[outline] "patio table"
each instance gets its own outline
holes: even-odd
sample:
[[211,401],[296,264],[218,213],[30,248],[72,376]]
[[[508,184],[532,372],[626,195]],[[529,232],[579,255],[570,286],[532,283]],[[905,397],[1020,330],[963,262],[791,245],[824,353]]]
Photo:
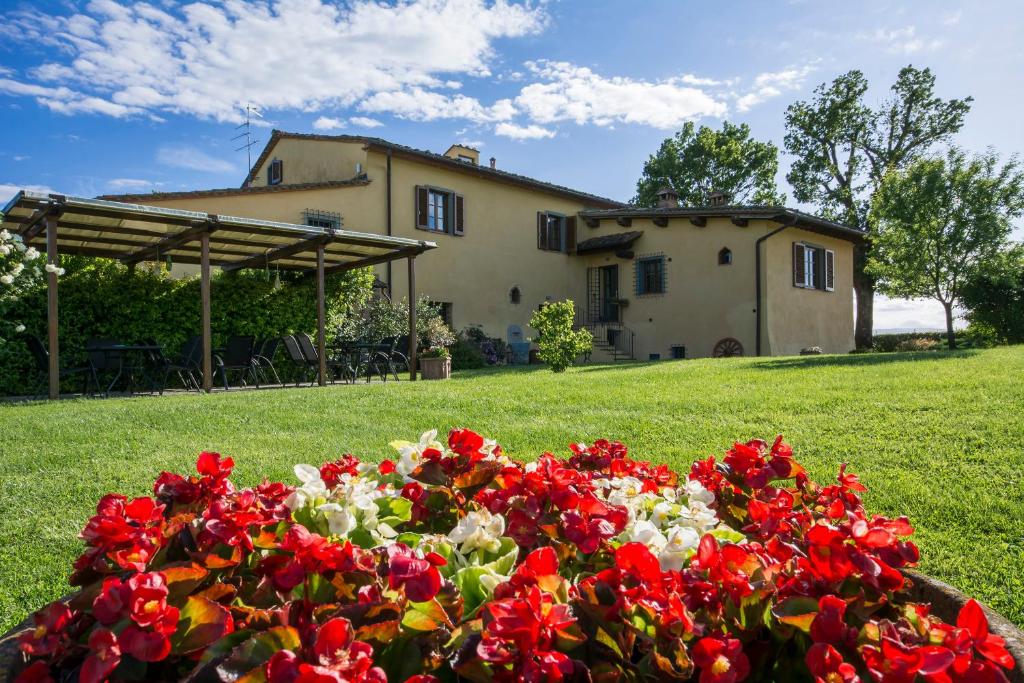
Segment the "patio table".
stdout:
[[[124,373],[125,365],[125,355],[132,353],[139,353],[143,354],[163,351],[162,345],[146,344],[105,344],[88,347],[87,351],[103,353],[108,356],[115,354],[118,366],[117,371],[113,379],[104,392],[107,396]],[[129,382],[129,392],[131,392],[131,385]]]

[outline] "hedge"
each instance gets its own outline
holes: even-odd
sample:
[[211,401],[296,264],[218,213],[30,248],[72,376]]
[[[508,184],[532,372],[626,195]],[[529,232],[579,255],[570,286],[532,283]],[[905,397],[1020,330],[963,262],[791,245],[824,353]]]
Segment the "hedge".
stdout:
[[[62,367],[84,364],[84,343],[91,337],[113,338],[128,343],[155,338],[169,356],[176,355],[186,340],[200,331],[200,284],[197,277],[172,279],[162,267],[155,272],[145,267],[132,269],[113,261],[80,257],[61,257],[66,271],[59,284],[59,328]],[[315,282],[309,275],[281,272],[279,287],[268,271],[243,271],[229,274],[215,273],[211,284],[211,328],[214,346],[221,345],[232,334],[252,335],[261,338],[302,331],[313,333],[316,325]],[[373,275],[371,268],[331,275],[327,279],[328,319],[332,328],[353,310],[359,310],[372,291]],[[38,376],[23,340],[16,336],[0,344],[0,394],[19,395],[33,390]],[[5,302],[0,314],[23,322],[27,332],[46,340],[46,288],[35,286],[14,302]]]

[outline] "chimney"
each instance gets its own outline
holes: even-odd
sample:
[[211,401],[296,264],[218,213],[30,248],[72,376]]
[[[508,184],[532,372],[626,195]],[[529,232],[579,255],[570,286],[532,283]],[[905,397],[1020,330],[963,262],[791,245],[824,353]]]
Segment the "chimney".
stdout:
[[657,192],[657,208],[678,208],[679,204],[679,196],[672,188],[666,185],[661,187]]
[[489,161],[491,163],[489,164],[491,169],[496,169],[496,158],[492,156]]
[[725,206],[729,204],[730,198],[729,194],[721,191],[714,191],[709,195],[708,202],[709,206],[716,207]]

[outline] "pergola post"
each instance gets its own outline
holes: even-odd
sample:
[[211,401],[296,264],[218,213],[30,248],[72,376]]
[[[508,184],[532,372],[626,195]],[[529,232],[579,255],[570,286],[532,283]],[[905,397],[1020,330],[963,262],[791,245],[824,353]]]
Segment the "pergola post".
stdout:
[[59,399],[60,383],[59,359],[58,320],[58,276],[56,270],[59,266],[57,243],[57,227],[60,216],[56,213],[51,213],[46,216],[46,242],[47,264],[53,264],[53,272],[47,272],[47,310],[49,361],[48,372],[49,376],[48,395],[49,399]]
[[202,380],[203,392],[211,393],[213,382],[212,359],[211,312],[211,304],[210,291],[211,287],[210,262],[210,236],[208,231],[204,231],[200,236],[201,252],[201,324],[202,368]]
[[408,289],[409,311],[409,338],[408,357],[409,363],[410,381],[415,381],[417,378],[417,360],[416,355],[418,343],[417,327],[417,323],[415,275],[415,257],[411,255],[408,258]]
[[325,280],[325,247],[322,243],[316,248],[317,261],[316,284],[317,314],[317,352],[319,361],[318,374],[318,382],[321,387],[326,385],[327,364],[326,351],[326,303]]

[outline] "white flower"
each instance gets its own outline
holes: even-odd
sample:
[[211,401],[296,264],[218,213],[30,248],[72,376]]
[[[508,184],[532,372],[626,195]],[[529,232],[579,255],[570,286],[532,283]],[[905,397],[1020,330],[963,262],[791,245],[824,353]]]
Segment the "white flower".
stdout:
[[449,541],[456,545],[461,545],[461,553],[466,555],[476,549],[495,552],[500,548],[500,539],[505,530],[505,519],[499,514],[492,514],[485,509],[472,511],[460,520],[456,526],[447,536]]
[[663,571],[673,570],[678,571],[682,569],[684,562],[694,554],[700,542],[700,536],[694,529],[686,527],[674,527],[669,533],[667,542],[659,554],[658,559]]
[[16,263],[12,268],[11,275],[18,276],[22,272],[23,272],[25,267],[23,263]]
[[686,485],[686,493],[691,504],[698,502],[708,506],[715,502],[715,495],[707,489],[698,481],[694,480],[689,480]]
[[26,251],[24,255],[24,259],[28,261],[34,260],[40,256],[40,252],[33,247],[29,247]]
[[344,536],[351,532],[356,526],[356,519],[354,515],[345,508],[336,503],[327,503],[318,507],[317,510],[325,514],[331,534],[340,536]]
[[0,256],[5,256],[9,255],[11,251],[11,247],[6,244],[0,244]]
[[650,521],[659,528],[664,528],[670,521],[674,514],[674,505],[666,500],[655,505],[650,517]]
[[46,272],[51,273],[58,273],[61,269],[55,264],[51,263],[47,263],[45,267]]
[[303,507],[309,502],[326,495],[326,484],[321,480],[319,469],[307,464],[297,464],[293,467],[296,476],[302,483],[285,501],[285,505],[292,511]]
[[10,274],[7,274],[0,276],[0,283],[7,285],[12,285],[14,280],[14,276]]
[[629,542],[636,542],[641,543],[656,551],[660,551],[666,543],[667,539],[657,527],[651,522],[646,520],[642,520],[634,523],[626,532],[626,540]]
[[15,328],[15,332],[17,333],[21,333],[25,331],[26,327],[22,324],[18,324]]
[[402,475],[407,477],[421,464],[423,452],[429,449],[435,449],[444,452],[444,446],[436,440],[437,429],[423,433],[418,443],[413,443],[405,441],[395,441],[389,444],[399,452],[399,459],[396,465],[396,470]]
[[672,524],[675,526],[684,526],[693,528],[699,532],[707,531],[717,526],[718,520],[715,512],[702,503],[698,502],[694,502],[688,507],[682,507],[679,518]]
[[11,234],[8,230],[4,229],[0,231],[0,241],[6,241],[10,239],[11,239]]

